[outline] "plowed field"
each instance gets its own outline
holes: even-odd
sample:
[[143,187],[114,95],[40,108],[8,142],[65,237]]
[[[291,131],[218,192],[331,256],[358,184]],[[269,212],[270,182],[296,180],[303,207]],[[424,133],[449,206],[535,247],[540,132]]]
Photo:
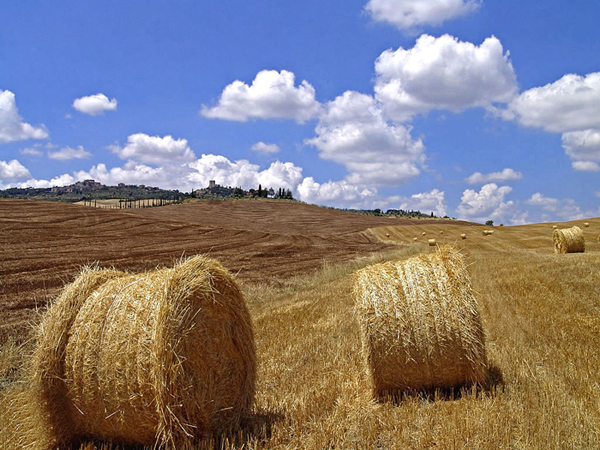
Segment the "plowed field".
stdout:
[[208,254],[218,259],[244,282],[280,283],[287,278],[320,268],[324,261],[337,262],[349,260],[359,255],[382,250],[391,245],[382,242],[366,229],[383,226],[426,223],[430,225],[437,222],[364,216],[292,202],[272,201],[197,201],[185,204],[134,210],[111,210],[59,203],[18,200],[0,200],[0,340],[21,330],[25,331],[36,319],[35,310],[44,308],[64,284],[71,281],[83,265],[96,264],[134,271],[148,270],[160,265],[169,265],[183,255]]

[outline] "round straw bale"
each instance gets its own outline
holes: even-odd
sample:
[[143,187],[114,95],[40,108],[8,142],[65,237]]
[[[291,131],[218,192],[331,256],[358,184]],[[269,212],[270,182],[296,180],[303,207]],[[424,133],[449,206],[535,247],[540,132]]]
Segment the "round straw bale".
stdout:
[[584,225],[584,227],[589,227],[589,223],[585,222]]
[[390,238],[388,237],[390,237],[389,233],[386,233],[386,237]]
[[464,233],[460,235],[461,239],[463,239],[463,240],[467,238],[466,233],[465,235]]
[[583,232],[579,227],[575,226],[574,227],[565,229],[555,229],[553,232],[553,240],[555,253],[572,253],[585,252],[585,241]]
[[41,326],[33,359],[33,389],[38,400],[36,407],[47,410],[48,428],[57,445],[70,444],[83,436],[130,444],[181,448],[191,444],[195,439],[234,428],[242,416],[248,413],[255,391],[256,358],[252,326],[245,299],[233,277],[216,261],[197,255],[170,268],[138,274],[86,270],[72,285],[68,286],[47,313]]
[[431,246],[435,246],[436,244],[436,240],[434,239],[428,239],[428,245]]
[[360,324],[363,354],[372,379],[375,396],[382,397],[395,391],[456,387],[477,382],[484,382],[487,376],[487,362],[482,325],[463,256],[450,246],[444,246],[433,253],[420,255],[404,261],[386,263],[370,266],[357,272],[354,279],[355,310]]
[[413,241],[417,241],[418,239],[419,238],[415,237],[414,236]]
[[552,228],[552,229],[556,229],[559,227],[557,225],[553,225]]
[[439,234],[442,235],[445,233],[442,231],[441,230]]
[[422,235],[425,236],[426,234],[425,230],[424,232],[423,230]]
[[487,236],[489,233],[489,231],[487,230],[483,230],[482,234],[485,236]]

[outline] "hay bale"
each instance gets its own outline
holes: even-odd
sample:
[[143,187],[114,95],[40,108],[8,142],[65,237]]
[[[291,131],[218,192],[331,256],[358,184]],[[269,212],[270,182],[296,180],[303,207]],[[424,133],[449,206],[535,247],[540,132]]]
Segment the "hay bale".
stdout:
[[583,232],[579,227],[575,226],[574,227],[565,229],[555,229],[553,232],[553,240],[555,253],[570,253],[585,252],[585,241]]
[[463,256],[450,246],[443,246],[434,253],[418,255],[405,261],[391,262],[370,266],[356,273],[354,281],[355,310],[360,324],[363,353],[373,382],[375,396],[382,397],[394,391],[455,387],[485,381],[487,376],[487,362],[482,325]]
[[414,236],[413,241],[417,242],[415,241],[418,241],[418,239],[419,238],[415,237]]
[[46,409],[47,423],[45,427],[52,436],[56,446],[71,443],[84,436],[124,443],[181,448],[191,444],[195,439],[234,428],[242,416],[247,414],[254,398],[256,362],[252,325],[244,297],[232,276],[216,261],[197,255],[170,268],[139,274],[127,274],[110,271],[85,270],[75,282],[67,287],[47,313],[39,330],[33,361],[32,389],[36,396],[35,408]]
[[386,237],[390,238],[388,237],[390,237],[389,233],[386,233]]
[[584,223],[584,227],[589,227],[589,223],[585,222],[587,223]]
[[426,234],[425,230],[424,232],[423,230],[422,235],[425,236]]
[[442,231],[441,230],[439,234],[442,235],[445,233]]
[[436,240],[434,239],[428,239],[428,245],[431,246],[435,246],[436,244]]
[[552,229],[556,229],[559,227],[557,225],[553,225],[552,228]]
[[489,230],[483,230],[482,234],[485,236],[489,235]]
[[466,233],[465,235],[464,233],[460,235],[461,239],[465,240],[467,238]]
[[499,226],[502,227],[505,225],[502,223],[500,223]]

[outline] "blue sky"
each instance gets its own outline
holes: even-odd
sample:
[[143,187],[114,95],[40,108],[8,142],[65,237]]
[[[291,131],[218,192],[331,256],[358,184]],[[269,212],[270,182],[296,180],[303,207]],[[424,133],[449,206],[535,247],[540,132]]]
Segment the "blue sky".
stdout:
[[600,28],[600,1],[471,0],[251,1],[187,1],[17,2],[0,0],[0,187],[65,185],[88,177],[107,184],[145,184],[188,191],[208,185],[209,178],[230,186],[290,188],[298,200],[341,207],[415,209],[480,222],[490,219],[508,224],[569,220],[600,215]]

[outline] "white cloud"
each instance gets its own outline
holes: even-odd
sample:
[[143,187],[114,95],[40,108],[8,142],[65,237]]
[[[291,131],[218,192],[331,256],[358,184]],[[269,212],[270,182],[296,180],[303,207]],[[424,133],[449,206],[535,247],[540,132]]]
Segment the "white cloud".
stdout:
[[370,0],[365,7],[366,11],[370,13],[375,21],[391,23],[400,29],[411,31],[422,25],[441,25],[444,21],[468,14],[478,9],[481,3],[481,0]]
[[461,198],[461,202],[456,210],[459,218],[481,222],[487,221],[489,219],[494,220],[500,218],[500,213],[512,206],[512,202],[504,202],[505,196],[511,192],[512,188],[508,186],[499,187],[494,182],[483,186],[479,192],[471,189],[465,190]]
[[295,79],[294,73],[284,70],[280,72],[273,70],[264,70],[258,73],[250,86],[241,81],[237,80],[225,87],[216,106],[210,107],[203,105],[200,113],[206,117],[237,121],[246,121],[250,119],[268,119],[272,118],[293,119],[301,124],[317,116],[320,112],[320,105],[315,99],[315,90],[305,79],[298,87],[294,87]]
[[531,127],[538,127],[550,132],[558,132],[562,133],[592,129],[600,129],[600,72],[588,74],[584,77],[574,74],[568,74],[553,83],[530,89],[522,93],[509,104],[509,111],[521,124]]
[[113,111],[117,109],[117,100],[114,98],[109,100],[107,96],[101,93],[99,93],[94,95],[86,96],[74,100],[72,107],[82,113],[94,116],[104,114],[104,111]]
[[573,199],[560,199],[546,197],[539,192],[532,195],[525,203],[531,206],[538,207],[545,213],[542,216],[542,220],[546,221],[558,219],[565,220],[575,220],[584,218],[584,215],[579,207]]
[[13,181],[26,178],[31,176],[29,170],[25,167],[18,161],[18,160],[14,159],[8,162],[0,161],[0,181]]
[[483,174],[479,172],[476,172],[471,175],[463,180],[469,184],[483,184],[495,182],[504,182],[514,180],[520,180],[523,176],[521,172],[518,172],[510,168],[506,168],[499,172],[495,172],[487,174]]
[[344,180],[338,181],[329,181],[325,183],[317,183],[312,176],[303,179],[301,184],[297,188],[298,195],[300,200],[309,203],[335,205],[335,206],[358,207],[364,204],[365,200],[375,200],[377,191],[373,189],[362,188],[351,184]]
[[317,136],[304,142],[315,147],[320,151],[321,158],[343,164],[349,172],[347,180],[350,184],[376,186],[397,185],[421,173],[417,166],[424,163],[425,158],[424,153],[425,148],[421,140],[413,140],[410,134],[410,128],[387,122],[374,99],[370,96],[352,91],[347,91],[327,104],[325,113],[321,116],[315,131]]
[[251,148],[251,150],[261,153],[266,154],[272,154],[277,153],[280,151],[280,147],[276,144],[268,144],[261,141],[254,144]]
[[33,147],[27,147],[29,148],[24,148],[19,150],[20,153],[24,155],[37,156],[42,156],[43,154],[43,152]]
[[517,93],[516,75],[509,59],[509,53],[504,51],[501,42],[494,36],[488,38],[479,46],[466,42],[462,42],[448,34],[437,38],[424,34],[416,42],[412,49],[385,50],[376,60],[375,67],[377,78],[375,87],[376,99],[384,103],[384,109],[391,119],[398,121],[406,121],[416,114],[438,109],[445,109],[457,112],[470,107],[490,107],[497,102],[509,102]]
[[21,183],[14,184],[10,185],[14,187],[24,188],[28,187],[37,188],[47,188],[55,186],[64,186],[72,184],[83,179],[77,179],[72,176],[67,174],[65,174],[55,177],[50,180],[43,180],[31,179]]
[[399,208],[403,210],[418,210],[424,213],[432,212],[439,217],[443,217],[447,215],[446,211],[447,207],[445,199],[445,192],[434,188],[432,191],[422,193],[414,194],[409,198],[403,198]]
[[191,170],[187,179],[196,186],[207,186],[210,179],[214,180],[219,184],[225,186],[240,187],[246,189],[257,188],[260,183],[263,187],[283,188],[293,191],[302,179],[302,169],[289,162],[283,163],[278,161],[273,163],[266,169],[261,171],[259,166],[251,163],[245,159],[233,162],[221,155],[203,154],[201,158],[188,165]]
[[27,123],[24,123],[18,112],[16,105],[15,96],[11,91],[5,90],[0,90],[0,143],[7,143],[13,141],[32,139],[44,139],[49,136],[43,125],[37,128]]
[[596,172],[600,171],[600,166],[598,163],[590,161],[573,161],[572,164],[573,169],[577,171],[590,172]]
[[164,137],[154,136],[150,136],[142,133],[138,133],[129,136],[126,146],[122,148],[116,145],[108,147],[122,159],[128,159],[143,163],[152,164],[171,163],[181,161],[192,161],[196,159],[196,156],[189,146],[187,139],[174,139],[169,135]]
[[85,159],[93,156],[82,147],[84,146],[79,146],[75,149],[67,146],[57,151],[48,151],[48,157],[52,159],[63,161],[74,159]]
[[572,159],[572,166],[574,170],[592,172],[600,171],[600,166],[598,163],[600,160],[600,131],[592,129],[587,130],[563,133],[562,137],[562,145],[565,150],[567,155]]

